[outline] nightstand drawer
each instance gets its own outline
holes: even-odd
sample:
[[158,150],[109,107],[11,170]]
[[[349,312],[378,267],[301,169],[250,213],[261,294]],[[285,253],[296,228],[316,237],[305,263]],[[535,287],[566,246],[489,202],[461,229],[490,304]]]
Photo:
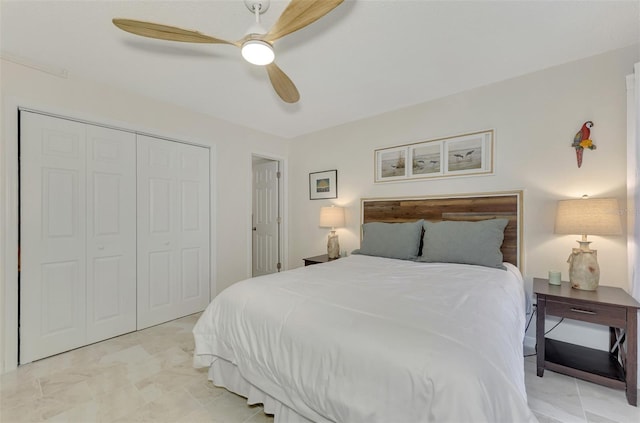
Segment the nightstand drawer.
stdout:
[[584,303],[578,302],[570,303],[552,300],[548,299],[546,303],[546,314],[556,316],[614,327],[618,327],[622,328],[626,327],[626,308],[612,305]]

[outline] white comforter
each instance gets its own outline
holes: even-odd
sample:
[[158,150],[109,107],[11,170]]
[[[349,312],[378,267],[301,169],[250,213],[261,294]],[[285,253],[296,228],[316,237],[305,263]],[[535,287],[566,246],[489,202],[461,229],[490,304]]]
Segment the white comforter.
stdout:
[[339,260],[239,282],[219,294],[205,311],[194,328],[196,345],[194,359],[195,366],[210,366],[218,357],[233,363],[248,382],[307,419],[345,423],[368,422],[513,422],[536,421],[527,405],[524,378],[522,341],[525,321],[525,298],[520,272],[510,264],[507,271],[468,265],[421,263],[357,255]]

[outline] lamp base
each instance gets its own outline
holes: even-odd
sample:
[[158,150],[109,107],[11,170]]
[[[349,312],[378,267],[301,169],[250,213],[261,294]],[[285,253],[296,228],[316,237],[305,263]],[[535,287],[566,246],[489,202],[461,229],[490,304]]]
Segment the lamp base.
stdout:
[[336,259],[340,257],[340,248],[338,239],[338,235],[333,230],[328,237],[327,250],[329,259]]
[[569,270],[569,277],[572,288],[590,291],[596,290],[599,284],[600,271],[597,259],[597,250],[592,250],[585,248],[581,243],[581,248],[573,248],[572,252],[567,261],[570,265]]

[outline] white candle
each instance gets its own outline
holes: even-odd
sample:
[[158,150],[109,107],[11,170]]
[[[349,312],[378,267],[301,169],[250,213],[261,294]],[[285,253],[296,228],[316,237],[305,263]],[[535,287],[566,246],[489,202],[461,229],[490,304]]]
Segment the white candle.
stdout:
[[552,270],[548,272],[549,277],[548,275],[549,284],[554,285],[561,285],[561,272]]

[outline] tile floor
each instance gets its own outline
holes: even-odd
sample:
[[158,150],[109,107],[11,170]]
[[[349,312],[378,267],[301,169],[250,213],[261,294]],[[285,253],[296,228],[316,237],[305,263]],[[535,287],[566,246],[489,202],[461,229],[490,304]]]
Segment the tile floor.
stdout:
[[[0,377],[0,423],[25,422],[187,422],[264,423],[274,421],[264,413],[261,406],[247,406],[245,399],[213,386],[207,379],[206,370],[192,368],[193,339],[190,331],[199,315],[193,315],[148,329],[119,337],[26,365]],[[593,423],[599,422],[640,423],[640,409],[627,405],[624,393],[547,371],[543,379],[535,376],[535,356],[525,360],[526,385],[531,406],[541,423],[572,422]]]

